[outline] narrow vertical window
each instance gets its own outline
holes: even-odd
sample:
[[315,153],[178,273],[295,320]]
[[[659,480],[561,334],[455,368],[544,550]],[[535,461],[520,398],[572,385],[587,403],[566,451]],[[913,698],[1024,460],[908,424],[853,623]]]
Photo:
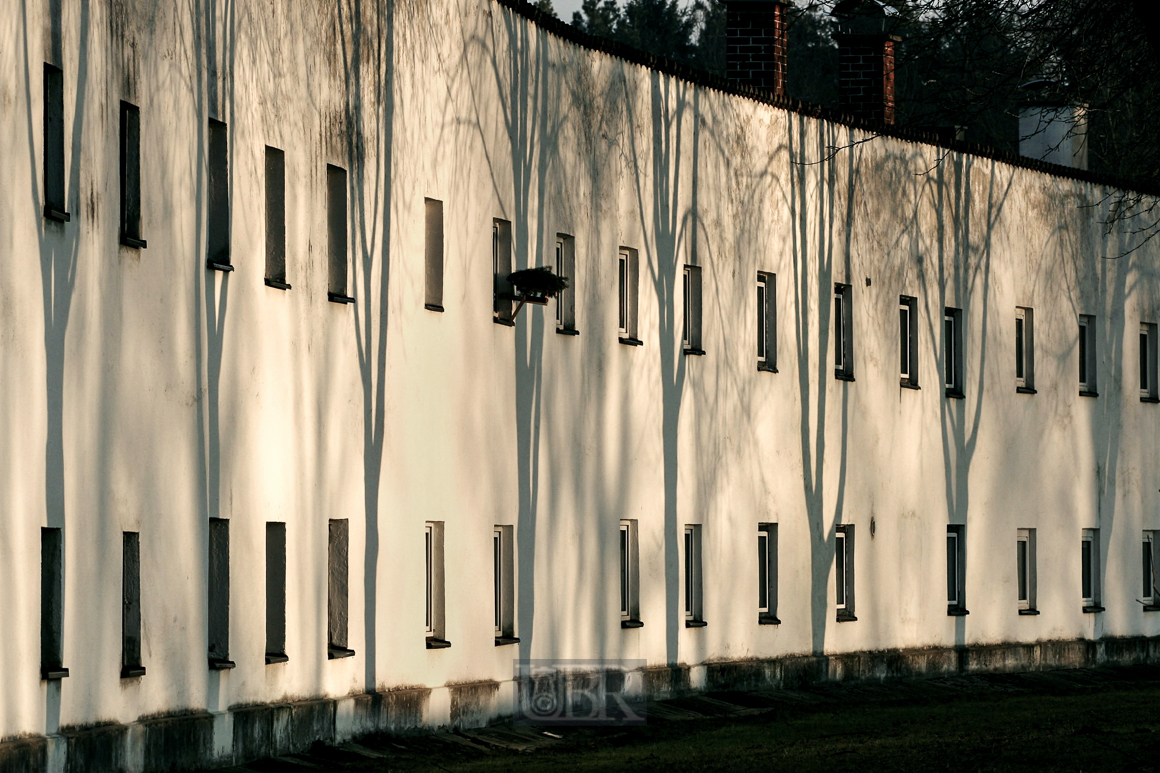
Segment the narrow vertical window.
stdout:
[[702,269],[697,266],[686,265],[684,269],[682,279],[684,304],[683,323],[684,327],[683,336],[684,353],[688,355],[703,355],[702,340]]
[[1015,321],[1015,371],[1017,392],[1027,394],[1034,394],[1034,352],[1033,309],[1024,307],[1017,307]]
[[857,619],[854,613],[854,527],[850,525],[840,525],[836,527],[835,539],[835,573],[837,618],[838,622],[853,621]]
[[835,378],[850,381],[854,380],[852,341],[852,289],[850,285],[836,284],[834,291],[834,304],[833,315],[835,350]]
[[962,327],[962,313],[961,309],[946,308],[944,313],[943,346],[944,360],[943,364],[946,393],[948,397],[960,398],[964,397],[963,358],[962,344],[963,340]]
[[326,168],[327,197],[328,265],[328,300],[338,303],[348,304],[354,301],[348,290],[348,272],[349,262],[347,220],[347,174],[345,169],[328,164]]
[[209,524],[208,597],[208,660],[210,669],[219,670],[233,668],[236,664],[229,659],[230,593],[230,547],[229,524],[228,519],[210,518]]
[[1035,529],[1018,529],[1017,534],[1017,581],[1019,614],[1038,614],[1036,607],[1036,568]]
[[637,305],[638,301],[637,282],[638,271],[637,264],[637,251],[622,247],[619,252],[618,261],[618,330],[620,343],[630,345],[641,345],[642,343],[637,337]]
[[1080,315],[1079,322],[1078,352],[1079,356],[1079,387],[1081,396],[1097,397],[1096,358],[1096,328],[1095,317],[1091,315]]
[[1156,567],[1155,545],[1157,531],[1144,531],[1142,545],[1142,600],[1146,611],[1152,611],[1160,608],[1160,586],[1158,582]]
[[685,627],[702,627],[706,625],[703,614],[703,588],[701,535],[703,527],[699,524],[684,526],[684,585]]
[[1092,613],[1105,611],[1101,604],[1100,579],[1100,546],[1098,529],[1083,529],[1081,537],[1081,593],[1084,613]]
[[639,574],[637,530],[638,524],[637,520],[621,520],[619,526],[619,565],[620,615],[622,628],[641,628],[643,624],[640,619],[639,598]]
[[142,238],[141,209],[140,130],[140,117],[138,107],[122,100],[120,114],[120,240],[124,246],[142,249],[147,247],[146,241]]
[[777,523],[760,523],[758,527],[757,539],[758,557],[758,621],[760,625],[780,624],[777,614],[778,599],[777,586],[778,573],[777,562]]
[[44,102],[43,107],[43,126],[44,218],[68,223],[70,216],[66,210],[64,113],[63,72],[56,66],[46,63],[43,73]]
[[265,662],[271,664],[287,662],[288,658],[285,652],[286,630],[286,524],[279,522],[267,522],[266,527],[266,543],[265,548],[266,562],[265,601],[266,629]]
[[443,201],[428,199],[424,199],[425,232],[425,309],[443,313],[444,257],[444,220]]
[[64,557],[62,528],[41,528],[41,674],[43,679],[50,680],[69,677],[69,670],[63,666],[64,582]]
[[965,602],[965,552],[964,527],[960,525],[948,525],[947,530],[946,557],[946,580],[948,611],[948,615],[959,616],[968,614]]
[[498,525],[493,528],[493,565],[495,644],[499,646],[518,643],[520,639],[515,635],[514,572],[515,564],[514,560],[513,527],[509,525]]
[[142,666],[141,647],[140,571],[139,534],[134,532],[123,532],[122,608],[122,639],[121,678],[129,678],[143,676],[147,670]]
[[228,127],[225,123],[211,119],[208,124],[207,217],[207,267],[213,270],[232,271],[230,246],[231,234]]
[[492,240],[493,266],[493,321],[504,326],[514,326],[512,315],[515,289],[507,279],[512,272],[512,235],[510,222],[498,218],[493,220]]
[[765,272],[757,272],[757,354],[758,370],[773,372],[777,372],[776,329],[776,278],[774,274]]
[[330,519],[328,525],[328,659],[339,659],[353,656],[356,652],[348,647],[348,599],[349,577],[349,521],[345,519]]
[[571,235],[557,233],[555,269],[558,276],[567,280],[569,286],[556,295],[556,328],[558,333],[566,335],[578,335],[575,313],[576,292],[575,241]]
[[1139,347],[1140,397],[1142,402],[1160,402],[1160,397],[1157,390],[1157,325],[1149,323],[1140,324]]
[[444,522],[427,522],[425,526],[425,614],[426,648],[431,649],[438,649],[450,647],[452,643],[446,639],[445,620],[444,547]]
[[900,296],[899,313],[900,386],[918,389],[917,344],[917,317],[916,313],[917,303],[916,297]]
[[265,146],[265,285],[281,290],[288,290],[292,287],[286,282],[285,161],[283,151],[273,147]]

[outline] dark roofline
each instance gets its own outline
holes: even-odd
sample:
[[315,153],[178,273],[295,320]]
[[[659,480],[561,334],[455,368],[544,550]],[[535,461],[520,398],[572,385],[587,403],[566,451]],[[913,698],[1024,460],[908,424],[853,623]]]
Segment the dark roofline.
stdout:
[[1059,177],[1113,187],[1150,196],[1160,196],[1160,186],[1148,187],[1126,179],[1033,159],[985,145],[963,141],[940,139],[935,132],[878,123],[821,106],[782,96],[697,69],[681,63],[636,49],[619,42],[586,33],[555,17],[540,11],[525,0],[494,0],[499,4],[526,18],[549,33],[585,48],[601,52],[647,68],[685,80],[695,85],[746,98],[794,113],[906,141],[931,145]]

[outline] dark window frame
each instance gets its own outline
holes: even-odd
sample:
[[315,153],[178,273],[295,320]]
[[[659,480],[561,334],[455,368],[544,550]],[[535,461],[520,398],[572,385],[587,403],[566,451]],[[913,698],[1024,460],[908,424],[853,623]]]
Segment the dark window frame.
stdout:
[[900,386],[913,389],[919,389],[918,362],[917,297],[901,295],[899,303],[899,342]]
[[1079,395],[1087,397],[1098,397],[1098,376],[1097,357],[1098,353],[1096,316],[1080,314],[1078,322],[1079,332],[1077,345],[1079,361]]
[[835,597],[837,613],[836,618],[838,622],[849,622],[858,620],[855,614],[855,526],[848,524],[835,526]]
[[684,606],[685,628],[698,628],[707,626],[704,617],[704,592],[702,524],[685,524],[684,531],[683,556]]
[[684,355],[704,355],[702,336],[702,289],[703,275],[701,266],[688,264],[683,267],[682,277],[683,316],[682,346]]
[[266,626],[265,653],[265,663],[268,665],[287,662],[286,645],[286,541],[287,535],[286,522],[266,522],[265,567],[265,622]]
[[963,329],[963,310],[959,308],[948,307],[944,308],[942,344],[943,351],[942,366],[945,395],[950,398],[965,398],[965,362],[963,344],[964,340]]
[[328,291],[328,301],[344,305],[354,303],[355,299],[349,290],[350,258],[348,226],[348,184],[347,169],[331,164],[326,164],[327,225]]
[[776,275],[770,272],[758,271],[756,287],[757,293],[757,369],[761,371],[777,373],[777,314],[776,291]]
[[145,676],[146,670],[142,663],[142,652],[140,549],[139,534],[135,532],[123,532],[122,591],[122,634],[121,679]]
[[1015,324],[1015,363],[1016,389],[1019,394],[1035,394],[1035,355],[1034,310],[1030,307],[1016,307]]
[[[771,522],[758,523],[758,625],[779,625],[778,610],[778,524]],[[763,594],[765,603],[761,603]]]
[[854,381],[853,311],[852,296],[852,284],[834,283],[832,319],[833,325],[835,368],[834,375],[836,379],[844,381]]
[[43,216],[47,219],[63,223],[69,222],[71,217],[67,210],[64,104],[64,81],[62,68],[46,62],[43,69],[43,137],[42,158],[44,191]]
[[229,126],[224,122],[212,118],[208,120],[207,143],[207,162],[206,193],[207,197],[206,220],[206,265],[209,270],[230,272],[234,270],[231,259],[231,221],[229,145]]
[[265,145],[264,158],[265,233],[265,258],[264,281],[265,285],[278,290],[291,290],[291,285],[287,282],[286,259],[286,224],[285,153],[280,149]]
[[445,311],[444,304],[445,256],[444,204],[442,200],[424,198],[424,309],[441,313]]
[[329,519],[328,523],[327,598],[327,651],[329,660],[348,658],[357,654],[349,646],[349,544],[349,519]]
[[555,244],[555,270],[557,275],[567,279],[568,287],[556,295],[556,332],[562,335],[575,336],[579,335],[576,323],[576,298],[577,286],[575,252],[575,239],[572,235],[557,232]]
[[207,599],[208,605],[208,661],[210,670],[222,670],[234,668],[235,664],[230,658],[229,648],[230,620],[230,521],[223,518],[209,518],[208,523],[209,536],[208,587]]
[[639,257],[636,250],[622,245],[618,251],[617,277],[618,287],[618,340],[622,345],[640,346],[643,342],[638,338],[639,286]]
[[142,236],[141,162],[140,153],[140,112],[137,106],[122,100],[120,106],[119,174],[120,180],[120,242],[123,246],[139,249],[147,249],[147,243]]
[[499,218],[494,218],[492,224],[493,311],[493,322],[505,326],[514,327],[513,310],[513,303],[515,296],[515,289],[508,280],[508,276],[513,272],[512,239],[512,222]]
[[948,616],[960,616],[968,614],[965,598],[966,582],[966,543],[965,526],[950,524],[947,528],[946,577]]

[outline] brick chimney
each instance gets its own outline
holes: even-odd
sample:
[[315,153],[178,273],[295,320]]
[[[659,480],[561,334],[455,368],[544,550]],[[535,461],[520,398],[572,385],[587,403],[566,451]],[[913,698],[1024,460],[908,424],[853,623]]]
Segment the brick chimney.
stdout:
[[726,0],[727,12],[727,77],[732,80],[784,96],[786,92],[787,52],[786,21],[786,3],[782,0]]
[[891,32],[898,14],[894,9],[876,0],[844,0],[836,5],[832,13],[837,28],[835,37],[839,48],[839,91],[840,109],[844,112],[874,122],[893,124],[895,120],[895,46],[902,39]]

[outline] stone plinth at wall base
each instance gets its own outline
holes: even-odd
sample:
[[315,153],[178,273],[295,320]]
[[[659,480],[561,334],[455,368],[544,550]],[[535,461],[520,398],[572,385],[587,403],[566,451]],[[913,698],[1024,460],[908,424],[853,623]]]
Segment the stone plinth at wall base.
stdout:
[[[237,765],[256,759],[306,750],[316,741],[336,743],[378,732],[402,733],[441,727],[479,727],[511,716],[514,709],[513,683],[488,681],[431,688],[415,688],[286,703],[234,706],[221,713],[191,712],[144,719],[129,725],[111,723],[84,727],[62,727],[59,734],[16,738],[0,743],[0,769],[8,773],[35,773],[80,770],[178,771]],[[1160,663],[1160,637],[1128,637],[1097,640],[1070,640],[793,656],[771,659],[650,667],[624,676],[628,696],[661,699],[700,692],[793,689],[833,681],[878,681],[894,679]]]

